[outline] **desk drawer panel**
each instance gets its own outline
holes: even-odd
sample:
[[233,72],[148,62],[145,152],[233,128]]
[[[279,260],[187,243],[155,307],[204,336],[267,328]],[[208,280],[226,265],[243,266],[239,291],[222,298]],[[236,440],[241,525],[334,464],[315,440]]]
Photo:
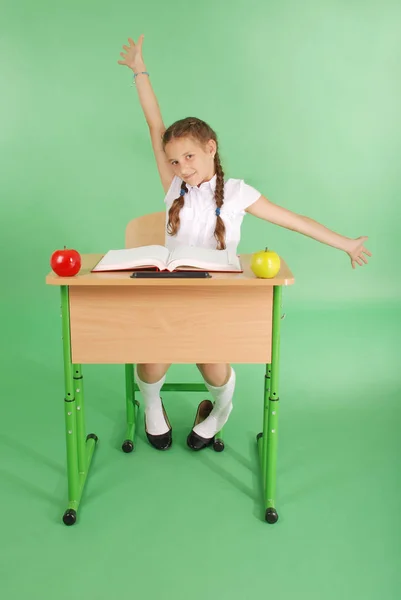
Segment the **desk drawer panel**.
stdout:
[[90,363],[203,363],[271,363],[272,309],[272,287],[217,287],[211,288],[170,286],[163,289],[158,288],[115,286],[71,286],[69,290],[71,327],[72,361],[79,364]]

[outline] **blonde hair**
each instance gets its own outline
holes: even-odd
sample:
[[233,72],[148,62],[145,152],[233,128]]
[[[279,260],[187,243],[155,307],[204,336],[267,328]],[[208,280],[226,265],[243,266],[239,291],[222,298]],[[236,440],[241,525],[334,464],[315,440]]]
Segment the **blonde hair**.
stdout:
[[[164,133],[162,138],[163,150],[171,140],[179,138],[190,137],[204,146],[212,138],[216,143],[216,153],[214,158],[216,178],[216,183],[214,195],[216,204],[216,208],[221,208],[224,202],[224,173],[222,168],[218,151],[218,145],[216,133],[207,123],[199,119],[191,117],[187,117],[172,124]],[[177,234],[180,226],[180,220],[179,215],[181,210],[184,205],[184,196],[180,195],[173,203],[168,214],[167,233],[173,236]],[[216,224],[214,234],[217,244],[217,249],[221,250],[226,248],[225,239],[226,232],[224,222],[220,216],[216,214]],[[188,193],[186,183],[182,180],[181,189]]]

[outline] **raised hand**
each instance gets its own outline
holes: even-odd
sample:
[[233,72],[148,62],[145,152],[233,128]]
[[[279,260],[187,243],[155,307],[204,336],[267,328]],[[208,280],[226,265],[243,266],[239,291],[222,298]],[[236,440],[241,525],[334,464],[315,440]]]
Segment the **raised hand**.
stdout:
[[123,44],[123,49],[126,51],[120,53],[124,60],[118,60],[118,64],[124,65],[132,69],[133,71],[139,67],[143,64],[142,47],[144,36],[142,33],[136,44],[132,38],[128,38],[129,46]]

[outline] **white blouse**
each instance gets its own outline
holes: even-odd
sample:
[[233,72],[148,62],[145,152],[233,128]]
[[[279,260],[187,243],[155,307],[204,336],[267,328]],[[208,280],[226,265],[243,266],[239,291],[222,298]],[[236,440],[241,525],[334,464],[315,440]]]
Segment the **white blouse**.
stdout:
[[[216,221],[214,193],[216,184],[216,174],[210,181],[202,183],[199,187],[186,184],[188,191],[184,196],[184,205],[180,212],[180,228],[175,236],[170,236],[165,228],[165,245],[170,251],[179,245],[201,246],[200,247],[217,249],[217,241],[214,236]],[[220,214],[226,229],[226,249],[237,253],[237,247],[240,240],[240,230],[246,208],[252,204],[261,196],[260,192],[240,179],[230,179],[226,181],[224,185],[224,201]],[[164,199],[166,206],[166,228],[168,221],[168,212],[175,199],[179,197],[182,181],[179,177],[175,176]]]

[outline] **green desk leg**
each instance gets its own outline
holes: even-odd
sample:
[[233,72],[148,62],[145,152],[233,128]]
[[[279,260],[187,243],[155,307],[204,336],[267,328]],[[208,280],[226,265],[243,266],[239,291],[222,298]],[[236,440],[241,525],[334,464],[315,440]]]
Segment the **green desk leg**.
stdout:
[[280,340],[281,308],[282,290],[281,286],[275,286],[273,293],[273,316],[272,339],[272,363],[266,365],[264,398],[263,432],[258,434],[257,439],[263,485],[265,509],[265,520],[269,523],[274,523],[278,520],[278,516],[275,506],[276,484],[277,444],[279,398],[278,393],[279,360]]
[[122,445],[122,450],[126,453],[132,452],[134,449],[134,443],[139,406],[139,402],[135,400],[135,385],[134,364],[125,364],[125,378],[126,400],[126,412],[127,422],[126,437]]
[[63,516],[63,522],[67,525],[73,525],[76,521],[77,512],[80,502],[98,437],[93,433],[85,437],[85,426],[83,380],[81,365],[72,365],[71,359],[70,317],[69,304],[69,291],[68,286],[61,286],[61,308],[65,388],[65,418],[68,486],[68,507]]

